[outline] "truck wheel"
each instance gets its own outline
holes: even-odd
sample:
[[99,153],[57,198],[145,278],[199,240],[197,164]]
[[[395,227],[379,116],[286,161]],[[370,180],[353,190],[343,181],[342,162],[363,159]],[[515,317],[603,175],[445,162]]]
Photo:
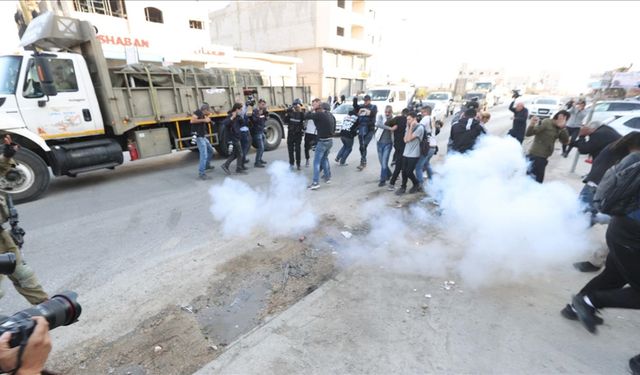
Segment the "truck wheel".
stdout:
[[10,179],[3,177],[0,178],[0,187],[5,188],[10,192],[15,203],[27,202],[36,199],[46,191],[50,182],[50,174],[49,169],[45,162],[35,153],[25,148],[22,148],[15,154],[14,159],[17,163],[15,170],[16,173],[10,172],[12,175]]
[[283,136],[283,132],[282,128],[277,120],[271,118],[266,121],[265,126],[265,151],[270,151],[278,148],[281,142]]
[[218,128],[218,145],[215,146],[215,149],[218,153],[219,154],[224,157],[229,157],[227,145],[228,137],[227,130],[225,126],[220,125]]

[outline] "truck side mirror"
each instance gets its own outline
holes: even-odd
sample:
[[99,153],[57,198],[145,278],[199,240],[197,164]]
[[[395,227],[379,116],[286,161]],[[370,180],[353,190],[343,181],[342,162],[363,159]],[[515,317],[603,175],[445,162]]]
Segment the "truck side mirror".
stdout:
[[57,91],[54,82],[53,74],[52,74],[50,65],[48,60],[46,57],[38,56],[34,56],[35,63],[39,81],[40,81],[41,89],[44,94],[48,96],[57,96]]

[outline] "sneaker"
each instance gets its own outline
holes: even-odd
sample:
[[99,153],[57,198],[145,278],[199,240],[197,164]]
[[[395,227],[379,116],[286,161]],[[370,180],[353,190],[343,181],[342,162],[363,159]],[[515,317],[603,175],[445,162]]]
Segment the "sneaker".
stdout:
[[389,184],[389,186],[387,188],[388,191],[394,191],[395,189],[395,188],[394,184]]
[[325,179],[325,183],[327,184],[331,184],[331,179],[329,178],[327,179]]
[[248,171],[248,168],[247,167],[243,165],[243,166],[238,167],[238,169],[245,171]]
[[237,174],[246,175],[248,174],[246,170],[242,169],[236,169],[235,173]]
[[254,167],[257,168],[264,168],[266,167],[262,164],[256,163],[258,164],[254,164]]
[[205,170],[214,170],[215,168],[216,167],[210,164],[206,164],[208,165],[205,168]]
[[320,187],[319,183],[315,182],[308,186],[309,191],[310,190],[316,190]]
[[384,181],[380,181],[378,185],[378,187],[384,187],[386,184],[386,182]]
[[395,193],[395,194],[399,196],[400,195],[402,195],[406,193],[406,188],[404,187],[402,187],[398,189]]
[[301,169],[301,167],[298,163],[297,168],[297,170],[300,171]]
[[244,159],[243,163],[245,164],[249,164],[250,162],[250,160],[248,159]]
[[590,333],[594,334],[597,332],[596,323],[596,309],[587,304],[583,297],[585,297],[581,294],[576,294],[572,299],[572,305],[574,308],[577,316],[580,321],[583,325]]
[[306,160],[305,165],[305,167],[309,167],[309,160]]
[[358,171],[361,171],[366,168],[366,164],[360,164],[357,168]]
[[585,262],[577,262],[573,264],[574,268],[581,272],[595,272],[599,271],[602,267],[598,267],[587,261],[583,261]]
[[267,164],[267,162],[263,160],[260,160],[259,163],[265,165]]
[[340,159],[338,158],[336,158],[335,161],[336,163],[340,163]]
[[[560,312],[563,317],[569,320],[572,320],[577,321],[578,317],[575,311],[571,305],[567,304]],[[595,324],[597,325],[601,325],[605,322],[604,321],[603,319],[597,316],[595,316]]]
[[411,194],[417,193],[423,190],[422,187],[422,185],[414,185],[409,191],[410,195]]
[[224,174],[230,175],[231,173],[227,165],[223,164],[221,167],[221,169],[226,173]]
[[198,178],[201,180],[210,180],[211,178],[211,177],[205,174],[200,174]]

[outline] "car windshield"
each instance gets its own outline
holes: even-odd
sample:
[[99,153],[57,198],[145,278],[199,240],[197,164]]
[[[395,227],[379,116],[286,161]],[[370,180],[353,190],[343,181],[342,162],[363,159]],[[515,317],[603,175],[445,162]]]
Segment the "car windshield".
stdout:
[[342,114],[346,115],[347,114],[354,109],[352,104],[343,103],[333,110],[332,113],[337,114]]
[[445,93],[432,93],[434,94],[430,94],[427,98],[429,100],[447,100],[449,96]]
[[553,99],[538,99],[536,102],[536,104],[556,105],[558,104],[557,100]]
[[372,90],[368,92],[368,95],[370,95],[372,101],[384,101],[388,99],[390,92],[390,90]]
[[21,60],[21,57],[17,56],[0,56],[0,94],[11,95],[15,94],[18,78]]

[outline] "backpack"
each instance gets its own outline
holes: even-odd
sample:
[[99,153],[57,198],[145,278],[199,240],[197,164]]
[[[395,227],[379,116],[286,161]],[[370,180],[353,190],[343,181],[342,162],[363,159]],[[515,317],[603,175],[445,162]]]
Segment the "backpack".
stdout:
[[602,213],[613,216],[624,216],[640,208],[640,161],[637,161],[627,166],[624,166],[624,159],[620,163],[608,169],[597,188],[593,202],[595,208]]
[[423,135],[421,139],[420,140],[420,156],[427,156],[430,149],[429,139],[430,135],[429,132],[428,134],[424,125],[420,125],[423,127]]

